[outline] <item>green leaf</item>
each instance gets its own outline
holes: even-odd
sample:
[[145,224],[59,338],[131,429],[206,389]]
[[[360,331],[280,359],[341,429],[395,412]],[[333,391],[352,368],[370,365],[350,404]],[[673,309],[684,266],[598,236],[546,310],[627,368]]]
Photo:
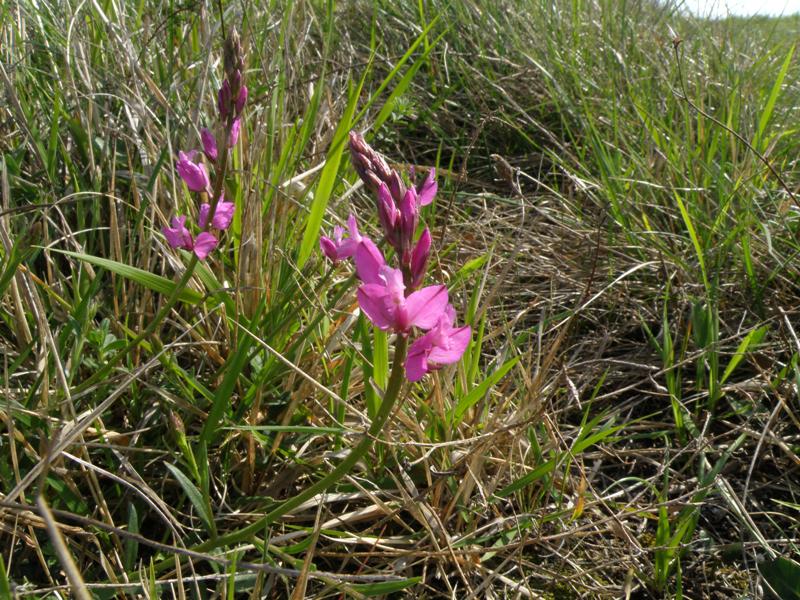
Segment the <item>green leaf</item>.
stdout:
[[229,358],[224,367],[224,379],[215,392],[213,403],[201,432],[200,439],[203,443],[210,443],[216,438],[221,420],[233,394],[238,378],[247,364],[253,341],[252,336],[242,336],[235,352]]
[[[175,290],[176,282],[144,270],[111,260],[95,256],[63,250],[51,249],[51,251],[58,252],[108,270],[152,290],[165,295],[169,295]],[[178,296],[180,301],[191,304],[199,304],[203,298],[202,294],[185,287]]]
[[337,127],[315,192],[300,248],[298,259],[298,267],[302,268],[317,244],[324,214],[336,183],[344,147],[350,130],[353,124],[353,118],[366,76],[369,71],[365,68],[364,75],[355,90],[351,90],[347,107]]
[[166,466],[177,480],[189,499],[206,528],[212,536],[216,536],[216,526],[209,505],[203,497],[200,491],[189,479],[182,471],[175,466],[167,463]]
[[780,600],[800,600],[800,564],[792,560],[782,557],[778,557],[758,564],[758,570],[772,593]]
[[458,424],[466,411],[479,401],[490,388],[497,384],[506,374],[511,368],[519,362],[519,357],[514,357],[508,361],[490,375],[480,384],[473,389],[459,400],[453,412],[452,419],[454,426]]
[[749,332],[739,345],[734,355],[731,359],[722,376],[720,384],[724,383],[743,359],[751,346],[757,346],[764,337],[769,327],[765,325]]
[[0,555],[0,597],[7,598],[13,598],[9,581],[7,577],[6,571],[6,567],[1,553]]
[[362,584],[351,584],[346,587],[353,592],[369,597],[388,594],[399,591],[416,584],[421,581],[421,577],[415,577],[396,581],[390,581]]
[[344,433],[345,429],[337,427],[298,426],[288,425],[284,426],[280,425],[266,425],[260,426],[241,425],[222,428],[226,430],[249,431],[283,432],[294,433],[323,434],[339,434]]
[[795,49],[793,44],[787,54],[773,86],[769,97],[759,120],[758,130],[753,145],[759,152],[764,152],[767,146],[766,141],[763,136],[776,104],[784,80],[790,66]]

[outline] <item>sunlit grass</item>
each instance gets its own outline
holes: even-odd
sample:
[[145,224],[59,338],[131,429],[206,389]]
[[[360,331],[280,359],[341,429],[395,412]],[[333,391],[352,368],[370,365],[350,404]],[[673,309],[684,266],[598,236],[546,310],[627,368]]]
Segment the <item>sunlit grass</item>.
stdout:
[[[193,596],[296,597],[583,597],[744,595],[757,581],[757,558],[797,555],[797,315],[796,107],[799,97],[793,18],[703,22],[646,2],[297,2],[217,6],[158,3],[4,3],[0,9],[0,132],[0,346],[2,353],[0,470],[4,575],[0,584],[40,598],[66,594],[63,556],[71,556],[93,597]],[[352,274],[321,259],[317,236],[352,211],[374,216],[374,204],[349,165],[345,139],[354,127],[399,168],[437,169],[441,193],[423,213],[437,249],[431,269],[474,334],[463,361],[402,388],[402,402],[368,454],[343,481],[255,533],[247,527],[332,472],[375,418],[389,373],[392,345],[356,309]],[[199,147],[199,130],[213,119],[215,91],[221,82],[222,21],[239,28],[247,50],[248,109],[225,193],[238,207],[228,238],[211,259],[199,266],[168,316],[129,351],[119,352],[155,321],[189,257],[168,247],[160,231],[171,216],[194,206],[173,169],[178,150]],[[48,534],[39,496],[49,505],[64,542]],[[375,236],[375,216],[363,226]]]

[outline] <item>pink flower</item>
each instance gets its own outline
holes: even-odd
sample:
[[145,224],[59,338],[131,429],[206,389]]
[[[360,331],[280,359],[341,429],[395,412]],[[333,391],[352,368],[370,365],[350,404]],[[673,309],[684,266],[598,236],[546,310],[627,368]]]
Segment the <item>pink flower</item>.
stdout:
[[470,343],[471,335],[471,329],[468,325],[458,328],[453,327],[456,318],[455,311],[452,306],[448,304],[438,322],[425,334],[413,342],[409,350],[405,365],[407,379],[412,382],[418,381],[427,373],[444,365],[457,362],[461,357]]
[[[213,228],[224,230],[228,228],[232,221],[234,215],[235,207],[235,203],[225,201],[224,194],[222,194],[218,202],[211,222]],[[205,229],[210,208],[209,203],[203,203],[200,208],[198,219],[198,227]]]
[[191,191],[200,192],[205,191],[210,185],[208,174],[203,164],[194,162],[196,151],[192,151],[185,153],[181,151],[179,154],[179,159],[176,164],[176,170]]
[[448,292],[445,286],[430,286],[417,291],[406,297],[401,270],[384,266],[381,270],[378,283],[366,283],[358,289],[357,294],[360,308],[377,327],[385,331],[392,330],[399,333],[406,333],[413,327],[428,329],[434,326],[440,319],[448,303]]
[[201,131],[201,139],[205,155],[211,162],[216,162],[218,156],[216,140],[212,132],[208,128],[203,128]]
[[162,231],[170,246],[174,248],[182,248],[189,251],[193,251],[200,260],[204,260],[208,255],[216,246],[219,241],[211,234],[206,232],[200,233],[195,240],[185,225],[186,215],[172,218],[172,227],[163,227]]
[[429,172],[428,176],[424,181],[417,189],[419,206],[426,206],[432,202],[438,190],[438,186],[435,180],[436,171],[433,167]]
[[343,239],[344,229],[339,226],[334,226],[333,239],[323,236],[320,239],[320,247],[323,253],[331,260],[335,263],[342,259],[352,257],[356,252],[358,246],[363,240],[367,239],[360,235],[355,216],[350,214],[347,221],[349,234],[349,238]]

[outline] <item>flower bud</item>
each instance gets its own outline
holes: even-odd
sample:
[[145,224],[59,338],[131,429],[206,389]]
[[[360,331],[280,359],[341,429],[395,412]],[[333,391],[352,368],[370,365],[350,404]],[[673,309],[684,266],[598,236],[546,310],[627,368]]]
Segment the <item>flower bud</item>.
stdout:
[[240,90],[237,98],[235,104],[235,111],[236,117],[240,115],[245,105],[248,95],[248,91],[247,87],[243,85]]
[[410,266],[411,278],[411,289],[416,289],[422,284],[426,272],[430,251],[432,241],[429,229],[426,227],[419,239],[412,253]]
[[228,141],[228,147],[231,148],[235,146],[238,140],[241,126],[241,118],[237,116],[232,123]]
[[182,150],[179,154],[179,159],[176,164],[176,170],[191,191],[199,192],[206,191],[210,184],[209,177],[205,167],[202,163],[195,163],[193,159],[196,153],[195,150],[185,154]]
[[231,89],[228,80],[226,79],[219,90],[218,95],[218,109],[221,121],[225,122],[230,113],[231,97]]
[[391,245],[397,247],[398,245],[398,234],[397,230],[400,218],[400,214],[395,204],[389,189],[385,183],[381,183],[378,192],[378,216],[386,237]]
[[243,56],[241,42],[237,31],[234,27],[225,41],[223,52],[223,62],[226,75],[230,78],[235,71],[243,69]]
[[437,192],[438,188],[436,180],[435,181],[436,171],[433,167],[424,181],[417,189],[419,200],[419,206],[426,206],[432,202]]
[[212,162],[216,162],[218,155],[216,141],[215,137],[211,131],[207,128],[203,128],[201,131],[201,139],[205,155]]
[[419,211],[417,195],[414,188],[409,188],[405,193],[400,203],[399,212],[400,217],[398,226],[399,232],[399,240],[402,251],[409,247],[416,231],[419,220]]

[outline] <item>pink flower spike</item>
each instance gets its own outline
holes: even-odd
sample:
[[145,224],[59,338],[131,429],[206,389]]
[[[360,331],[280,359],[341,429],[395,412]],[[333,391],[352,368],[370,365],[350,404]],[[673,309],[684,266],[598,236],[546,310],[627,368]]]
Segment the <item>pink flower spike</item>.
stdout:
[[169,244],[172,248],[183,248],[191,251],[193,244],[191,234],[185,226],[186,216],[173,217],[171,223],[173,227],[163,227],[162,231]]
[[200,192],[205,191],[210,185],[208,174],[205,167],[202,163],[196,163],[192,160],[197,152],[192,151],[187,154],[181,151],[179,154],[179,159],[176,164],[176,170],[191,191]]
[[426,373],[439,368],[446,364],[453,364],[459,360],[470,343],[472,329],[468,326],[454,328],[455,312],[452,306],[448,305],[435,327],[415,341],[409,349],[406,365],[406,377],[412,382],[420,380]]
[[385,285],[385,281],[381,277],[381,271],[386,266],[386,262],[380,250],[371,239],[364,237],[358,245],[355,252],[355,257],[356,271],[360,280],[366,284],[376,284]]
[[426,206],[432,202],[438,190],[438,185],[435,179],[436,172],[436,168],[431,168],[427,177],[420,187],[417,189],[418,195],[419,206]]
[[241,124],[241,117],[236,117],[233,122],[231,128],[228,141],[228,147],[233,148],[236,144],[238,140],[240,132]]
[[194,243],[194,252],[200,260],[204,260],[208,255],[217,245],[218,241],[216,237],[210,233],[206,232],[202,232],[197,237]]
[[201,131],[201,139],[205,154],[208,159],[213,162],[216,162],[218,156],[216,140],[212,132],[207,128],[203,128]]

